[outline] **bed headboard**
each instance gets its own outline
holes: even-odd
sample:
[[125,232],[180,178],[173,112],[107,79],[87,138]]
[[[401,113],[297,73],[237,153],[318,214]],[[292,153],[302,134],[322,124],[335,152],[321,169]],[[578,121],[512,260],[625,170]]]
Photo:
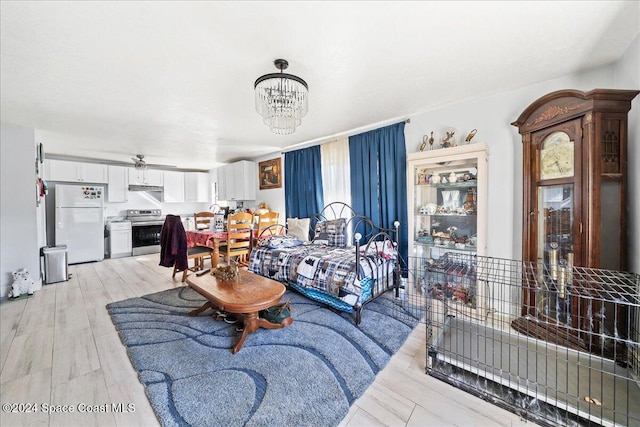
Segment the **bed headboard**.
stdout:
[[345,218],[346,226],[347,241],[349,245],[354,244],[354,237],[357,232],[361,235],[359,244],[364,244],[368,242],[377,235],[381,233],[386,233],[393,241],[395,236],[396,230],[382,228],[379,224],[375,224],[371,218],[356,213],[350,205],[342,202],[332,202],[324,207],[321,212],[312,216],[310,222],[310,236],[312,241],[316,228],[318,222]]
[[332,202],[324,207],[321,212],[313,216],[317,221],[338,219],[340,218],[344,218],[348,220],[353,217],[357,215],[353,208],[345,203],[341,202]]
[[[387,229],[375,224],[371,218],[357,214],[352,207],[345,203],[341,202],[332,202],[324,207],[320,212],[314,215],[310,216],[308,236],[312,242],[315,237],[316,226],[319,222],[328,221],[344,218],[345,220],[346,242],[349,247],[356,244],[354,236],[360,234],[359,244],[364,245],[373,240],[382,240],[387,239],[393,241],[397,246],[397,235],[398,229]],[[260,237],[282,235],[287,228],[285,225],[279,224],[265,228]]]

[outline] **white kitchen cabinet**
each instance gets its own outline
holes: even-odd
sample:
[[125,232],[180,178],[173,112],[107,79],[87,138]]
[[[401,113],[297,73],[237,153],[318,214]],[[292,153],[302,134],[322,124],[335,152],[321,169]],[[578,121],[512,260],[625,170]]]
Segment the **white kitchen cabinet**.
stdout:
[[121,166],[110,166],[108,168],[108,181],[107,202],[128,202],[128,168]]
[[129,168],[129,185],[139,185],[162,186],[163,184],[163,171],[151,169]]
[[242,200],[256,200],[257,171],[257,167],[256,162],[242,161],[242,169],[241,171],[242,175],[242,179],[240,180],[242,189]]
[[219,169],[218,176],[218,187],[221,200],[236,200],[236,194],[234,182],[235,182],[234,173],[232,164],[223,167]]
[[164,189],[164,202],[185,202],[185,179],[184,172],[170,171],[163,171]]
[[225,172],[224,167],[221,167],[216,170],[217,176],[217,183],[216,181],[217,189],[217,200],[226,201],[227,199],[227,192],[225,180]]
[[256,196],[256,163],[249,161],[240,161],[218,168],[218,198],[221,200],[255,200]]
[[185,192],[185,202],[205,202],[210,203],[212,199],[211,194],[209,173],[195,172],[184,172]]
[[50,159],[45,160],[45,180],[51,181],[66,182],[108,183],[108,170],[107,165],[69,161]]
[[122,222],[112,222],[108,224],[109,234],[109,252],[110,258],[115,258],[131,256],[132,252],[132,229],[130,221],[124,221]]

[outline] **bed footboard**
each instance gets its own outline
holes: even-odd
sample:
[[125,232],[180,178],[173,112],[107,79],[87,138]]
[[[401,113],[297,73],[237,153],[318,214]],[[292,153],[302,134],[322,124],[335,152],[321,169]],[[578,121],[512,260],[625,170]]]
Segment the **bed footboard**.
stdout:
[[[370,297],[365,300],[357,307],[355,307],[355,320],[356,324],[360,324],[362,317],[362,311],[367,304],[389,291],[394,290],[396,297],[399,296],[400,276],[401,270],[398,250],[399,222],[395,221],[393,230],[380,228],[371,223],[370,219],[364,217],[355,220],[369,222],[368,226],[374,231],[369,237],[367,243],[361,246],[360,242],[362,236],[359,232],[354,235],[356,250],[356,265],[360,266],[363,261],[369,263],[372,271]],[[360,270],[357,278],[363,279]],[[378,263],[383,260],[393,262],[383,262],[379,266]]]

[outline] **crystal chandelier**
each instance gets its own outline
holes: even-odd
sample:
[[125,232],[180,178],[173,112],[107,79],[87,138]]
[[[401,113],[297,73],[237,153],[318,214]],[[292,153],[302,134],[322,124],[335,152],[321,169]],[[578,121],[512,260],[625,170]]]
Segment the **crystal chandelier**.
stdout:
[[282,73],[288,66],[288,62],[283,59],[278,59],[273,62],[280,72],[263,75],[254,82],[256,111],[263,117],[263,123],[269,127],[272,132],[283,135],[292,134],[301,123],[302,118],[308,113],[308,85],[304,80],[294,75]]

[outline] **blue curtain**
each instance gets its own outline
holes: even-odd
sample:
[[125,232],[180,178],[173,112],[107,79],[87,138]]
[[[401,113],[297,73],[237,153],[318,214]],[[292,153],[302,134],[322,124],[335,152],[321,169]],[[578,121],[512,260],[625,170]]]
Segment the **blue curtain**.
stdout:
[[320,212],[324,205],[323,196],[321,165],[321,153],[320,146],[316,145],[308,148],[285,153],[285,195],[286,217],[291,218],[295,217],[302,218],[306,218],[311,216]]
[[396,220],[400,222],[399,233],[399,251],[403,260],[407,261],[408,245],[407,187],[406,178],[406,149],[403,122],[350,137],[349,142],[351,177],[351,188],[352,206],[356,212],[370,217],[375,223],[387,228],[393,228],[393,224]]

